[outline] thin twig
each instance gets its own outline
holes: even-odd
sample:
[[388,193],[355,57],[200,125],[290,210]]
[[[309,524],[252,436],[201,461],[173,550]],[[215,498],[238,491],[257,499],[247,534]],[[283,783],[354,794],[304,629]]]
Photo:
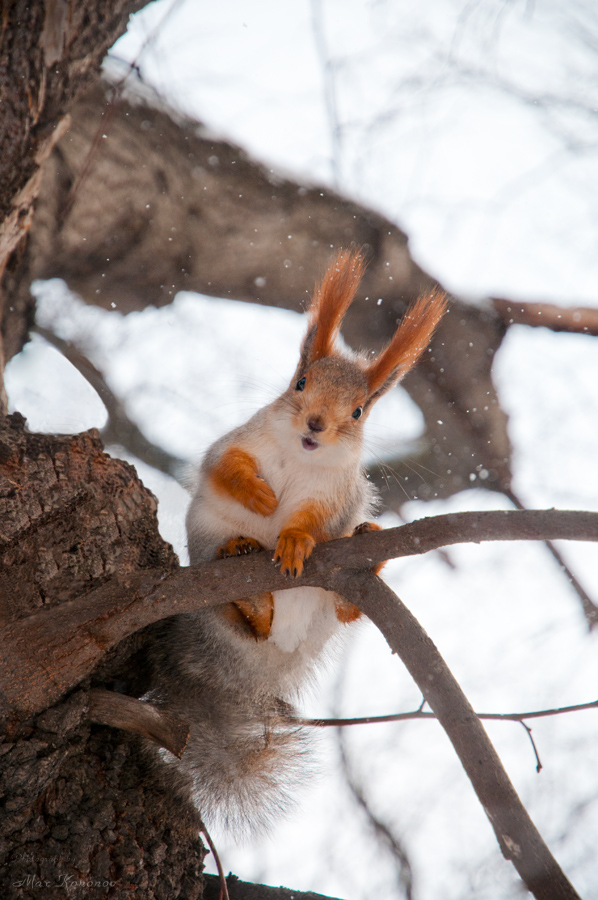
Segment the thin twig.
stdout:
[[[325,727],[341,727],[353,725],[358,725],[384,723],[417,719],[429,719],[436,720],[437,716],[432,712],[424,711],[421,706],[417,710],[394,714],[361,717],[339,718],[294,718],[293,722],[302,726]],[[590,702],[562,707],[518,713],[475,713],[479,719],[486,720],[510,721],[521,722],[527,719],[555,716],[560,714],[598,708],[598,700]]]
[[322,70],[325,106],[327,115],[331,142],[331,165],[334,185],[338,190],[340,183],[342,150],[341,137],[341,127],[339,119],[334,66],[330,56],[326,38],[322,4],[322,0],[311,0],[311,17],[312,29],[316,51]]
[[111,85],[110,97],[107,104],[83,162],[73,181],[63,206],[58,215],[59,227],[63,226],[72,209],[78,194],[83,184],[90,175],[100,150],[113,122],[117,106],[122,97],[126,82],[133,71],[140,78],[139,62],[142,55],[156,38],[159,31],[180,4],[182,0],[176,0],[145,39],[136,57],[131,63],[127,63],[127,72],[117,81]]
[[[551,540],[545,540],[544,543],[579,598],[590,630],[598,625],[598,609],[582,585],[568,565],[560,552]],[[518,510],[523,510],[526,508],[517,495],[509,488],[504,492]]]
[[528,736],[532,746],[536,761],[536,772],[539,774],[542,769],[542,764],[540,760],[538,749],[532,734],[532,729],[524,721],[520,721],[520,723],[525,730]]
[[347,786],[355,801],[366,817],[369,824],[377,838],[387,846],[397,865],[397,873],[399,884],[408,900],[413,900],[413,871],[410,859],[404,846],[388,825],[381,820],[374,812],[363,789],[357,782],[351,770],[346,748],[340,732],[339,734],[339,748],[343,772]]
[[204,836],[216,863],[218,873],[220,888],[220,900],[229,900],[229,894],[223,867],[218,853],[214,843],[204,823],[202,822],[200,831]]
[[122,402],[114,393],[108,385],[103,374],[74,344],[59,337],[51,330],[36,324],[31,330],[36,333],[62,353],[62,354],[88,382],[98,395],[106,409],[108,417],[107,423],[100,432],[105,445],[116,444],[148,465],[172,477],[181,483],[185,465],[184,461],[148,440],[136,424],[129,417]]

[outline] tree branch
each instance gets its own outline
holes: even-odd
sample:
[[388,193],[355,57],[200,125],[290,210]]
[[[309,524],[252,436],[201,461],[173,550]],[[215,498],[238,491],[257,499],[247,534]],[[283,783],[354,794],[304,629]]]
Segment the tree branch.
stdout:
[[572,900],[579,897],[539,834],[510,781],[495,750],[478,718],[431,639],[396,595],[373,572],[341,570],[335,573],[332,580],[337,591],[361,608],[383,633],[392,650],[401,658],[453,745],[492,826],[505,859],[510,859],[528,888],[538,900]]
[[57,349],[79,372],[95,390],[105,407],[108,415],[108,420],[100,435],[105,445],[117,444],[142,461],[180,482],[185,465],[184,461],[148,440],[136,424],[130,419],[122,402],[114,393],[108,385],[103,374],[93,364],[73,343],[62,339],[49,329],[36,324],[32,330]]
[[[112,578],[80,600],[66,602],[57,607],[41,611],[5,625],[0,635],[0,714],[16,710],[31,713],[47,708],[91,673],[107,651],[129,635],[158,620],[174,614],[194,611],[247,596],[248,584],[252,593],[286,589],[295,585],[272,564],[269,553],[258,553],[247,557],[221,560],[178,569],[164,578],[163,571],[148,569],[121,577]],[[598,513],[554,510],[501,511],[460,513],[427,518],[385,531],[366,533],[317,546],[298,584],[337,590],[336,575],[341,566],[353,571],[367,568],[388,559],[421,554],[450,544],[494,540],[535,540],[556,539],[598,541]]]
[[[226,877],[226,882],[230,900],[335,900],[333,898],[310,892],[301,892],[285,888],[244,882],[238,879],[235,875],[230,874]],[[219,900],[220,881],[217,875],[204,875],[205,885],[204,900]]]
[[[564,559],[558,548],[549,540],[545,540],[544,542],[547,549],[558,565],[560,574],[566,578],[579,599],[590,631],[598,624],[598,609],[581,583]],[[526,509],[524,505],[512,489],[508,488],[505,492],[506,496],[511,500],[516,508],[520,510]]]
[[[386,558],[417,554],[448,544],[466,541],[561,538],[598,541],[598,513],[529,510],[458,514],[434,517],[386,531],[365,533],[352,538],[318,545],[300,583],[334,590],[359,607],[380,628],[391,648],[401,658],[453,744],[490,821],[504,856],[512,861],[525,883],[538,900],[571,900],[578,897],[544,843],[525,810],[479,720],[429,636],[395,594],[371,570],[372,565]],[[47,707],[91,671],[104,653],[127,635],[167,615],[201,609],[245,596],[250,583],[251,593],[289,588],[289,582],[273,567],[267,553],[248,557],[220,560],[180,570],[159,580],[156,572],[149,571],[110,581],[80,601],[71,601],[9,624],[3,629],[0,680],[4,687],[3,711],[34,711]]]
[[189,736],[189,728],[187,724],[180,721],[165,710],[159,708],[150,703],[113,691],[94,689],[89,692],[88,718],[94,722],[123,729],[129,732],[142,735],[180,758],[185,750]]
[[[353,725],[359,725],[383,723],[420,719],[437,720],[435,713],[420,709],[399,713],[383,715],[345,718],[301,718],[293,720],[297,725],[319,727],[343,727]],[[542,710],[537,710],[519,713],[488,713],[476,712],[476,716],[482,720],[492,720],[521,722],[527,719],[549,717],[566,713],[598,708],[598,700],[590,702]]]
[[515,324],[522,324],[534,327],[545,327],[558,332],[578,333],[598,336],[598,309],[585,307],[571,308],[562,307],[548,303],[519,302],[496,298],[491,302],[507,326]]

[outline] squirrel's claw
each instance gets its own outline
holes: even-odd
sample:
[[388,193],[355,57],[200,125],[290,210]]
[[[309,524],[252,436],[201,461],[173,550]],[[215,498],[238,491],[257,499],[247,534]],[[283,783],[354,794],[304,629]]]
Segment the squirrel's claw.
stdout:
[[[353,536],[365,533],[382,530],[382,527],[378,523],[366,521],[355,527],[353,532]],[[382,562],[375,565],[372,570],[375,574],[379,574],[386,562]]]
[[282,531],[279,537],[274,557],[274,562],[280,562],[281,572],[285,575],[291,575],[296,578],[301,576],[303,572],[304,562],[311,554],[316,542],[312,536],[305,532],[290,528]]
[[247,538],[241,536],[229,540],[223,545],[218,548],[217,553],[217,559],[223,559],[236,556],[244,555],[264,549],[262,545],[256,540],[252,538]]

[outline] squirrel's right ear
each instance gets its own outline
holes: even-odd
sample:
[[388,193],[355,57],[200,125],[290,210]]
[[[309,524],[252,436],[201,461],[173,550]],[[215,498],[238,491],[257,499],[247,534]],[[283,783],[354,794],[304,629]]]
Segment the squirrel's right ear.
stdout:
[[300,368],[304,368],[319,359],[335,355],[335,343],[344,315],[354,299],[365,269],[365,263],[359,251],[345,251],[341,250],[326,272],[315,292],[308,311],[308,329],[301,347]]

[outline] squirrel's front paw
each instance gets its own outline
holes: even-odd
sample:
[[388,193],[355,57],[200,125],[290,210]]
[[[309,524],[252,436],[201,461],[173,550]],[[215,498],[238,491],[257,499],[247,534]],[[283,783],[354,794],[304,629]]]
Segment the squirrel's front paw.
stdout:
[[222,559],[247,554],[264,549],[262,545],[256,540],[252,538],[247,538],[240,536],[236,538],[228,540],[225,544],[218,548],[217,555],[217,559]]
[[273,561],[280,562],[282,574],[298,577],[302,574],[304,561],[310,556],[316,542],[311,535],[298,529],[289,528],[282,531],[279,537]]
[[251,489],[251,493],[247,496],[246,505],[249,510],[265,517],[272,515],[277,508],[278,502],[276,495],[268,483],[257,475]]

